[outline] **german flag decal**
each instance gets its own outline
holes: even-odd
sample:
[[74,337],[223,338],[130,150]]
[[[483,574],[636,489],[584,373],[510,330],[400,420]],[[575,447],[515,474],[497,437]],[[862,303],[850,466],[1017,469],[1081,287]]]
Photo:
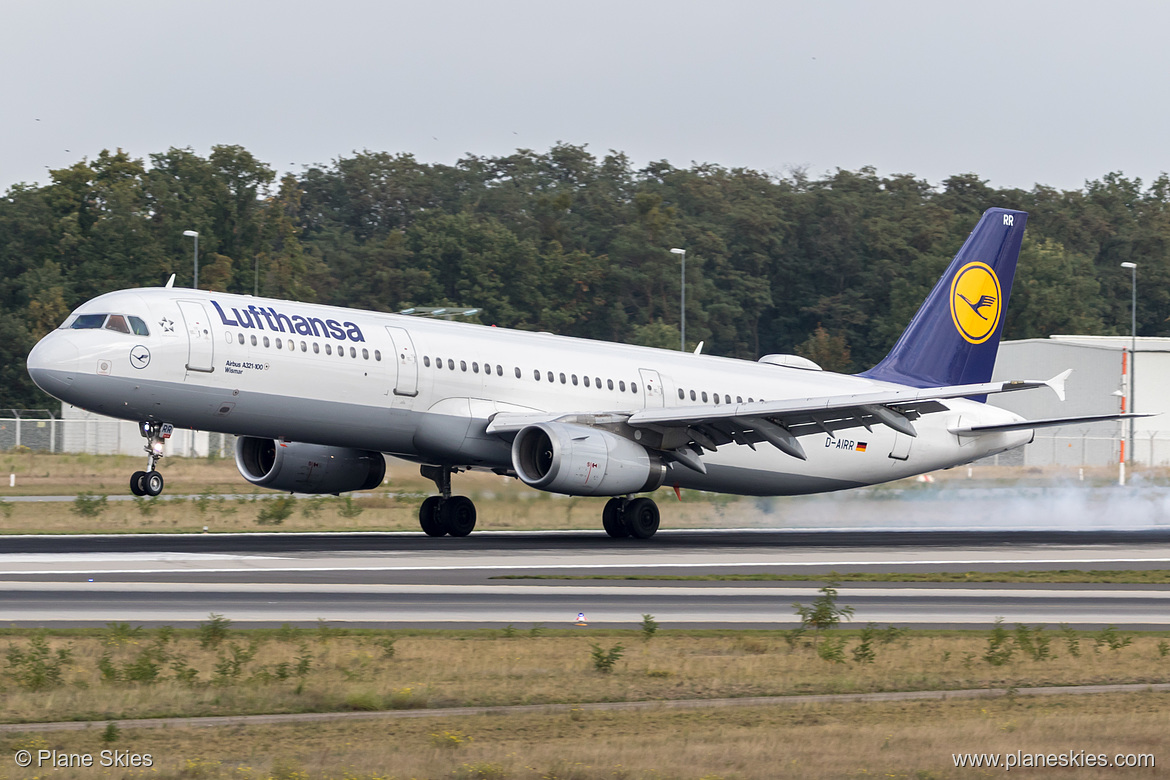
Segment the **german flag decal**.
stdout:
[[864,453],[867,447],[867,443],[859,441],[856,444],[855,451]]

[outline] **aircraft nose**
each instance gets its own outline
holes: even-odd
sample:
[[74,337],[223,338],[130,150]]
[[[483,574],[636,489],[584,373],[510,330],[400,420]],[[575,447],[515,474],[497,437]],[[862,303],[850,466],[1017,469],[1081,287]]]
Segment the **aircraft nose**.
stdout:
[[66,334],[51,333],[36,344],[27,358],[27,370],[34,383],[45,392],[59,398],[71,387],[79,362],[79,351]]

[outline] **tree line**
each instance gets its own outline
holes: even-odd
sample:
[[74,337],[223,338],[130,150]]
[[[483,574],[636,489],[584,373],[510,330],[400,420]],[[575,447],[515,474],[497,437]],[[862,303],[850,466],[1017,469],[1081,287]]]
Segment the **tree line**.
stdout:
[[686,248],[688,347],[704,340],[704,352],[751,359],[770,352],[797,352],[837,371],[863,370],[884,356],[986,207],[1023,209],[1031,213],[1005,326],[1005,338],[1043,337],[1055,333],[1111,334],[1129,331],[1130,276],[1119,263],[1139,264],[1138,334],[1167,335],[1170,316],[1170,179],[1164,174],[1150,185],[1114,172],[1077,190],[993,188],[974,174],[953,175],[936,187],[911,175],[882,176],[870,167],[812,177],[800,170],[783,176],[705,163],[681,169],[660,161],[636,169],[622,152],[596,156],[582,146],[559,144],[542,153],[523,149],[502,157],[467,156],[452,165],[422,163],[409,154],[365,151],[277,179],[274,169],[240,146],[217,146],[205,157],[178,147],[137,160],[119,150],[54,171],[44,186],[15,185],[0,200],[0,343],[0,407],[44,407],[51,403],[28,379],[23,362],[33,344],[89,297],[120,288],[161,285],[174,272],[179,286],[192,285],[192,245],[184,230],[199,231],[201,288],[388,311],[415,306],[478,306],[480,323],[678,349],[680,261],[669,249]]

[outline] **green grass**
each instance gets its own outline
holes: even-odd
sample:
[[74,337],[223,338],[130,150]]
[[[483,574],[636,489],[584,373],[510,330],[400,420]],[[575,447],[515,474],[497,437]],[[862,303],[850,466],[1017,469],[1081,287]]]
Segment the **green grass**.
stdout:
[[687,575],[499,575],[491,579],[657,581],[734,582],[896,582],[962,583],[1044,583],[1048,584],[1071,583],[1116,584],[1170,584],[1170,570],[1063,570],[1033,571],[1025,570],[998,572],[877,572],[776,574],[770,573]]

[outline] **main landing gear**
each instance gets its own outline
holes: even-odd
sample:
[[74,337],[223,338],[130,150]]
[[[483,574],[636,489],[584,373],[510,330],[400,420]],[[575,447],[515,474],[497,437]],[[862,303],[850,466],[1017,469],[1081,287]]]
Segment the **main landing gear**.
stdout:
[[451,496],[451,474],[458,470],[450,466],[429,466],[425,465],[420,468],[421,475],[434,481],[441,495],[429,497],[423,501],[419,513],[420,524],[423,530],[428,536],[439,537],[446,535],[461,537],[469,535],[476,525],[476,510],[473,501],[465,496]]
[[137,496],[159,496],[164,490],[164,480],[162,476],[156,469],[157,463],[164,455],[164,442],[170,435],[173,430],[173,425],[154,422],[141,422],[140,427],[140,432],[148,441],[144,448],[148,455],[146,471],[135,471],[130,478],[130,488],[132,493]]
[[608,535],[613,538],[621,538],[632,537],[640,539],[649,539],[656,533],[659,527],[660,517],[658,507],[652,499],[644,497],[631,499],[627,497],[614,497],[607,502],[603,511],[603,526]]

